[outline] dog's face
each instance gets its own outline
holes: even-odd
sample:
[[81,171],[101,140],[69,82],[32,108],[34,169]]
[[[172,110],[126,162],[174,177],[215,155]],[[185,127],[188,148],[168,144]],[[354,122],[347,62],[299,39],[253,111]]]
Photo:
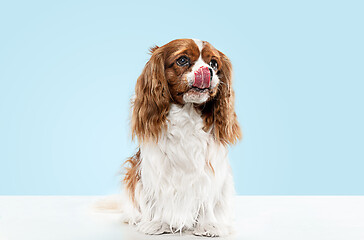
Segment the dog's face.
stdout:
[[211,129],[216,140],[220,141],[224,144],[230,143],[234,143],[241,138],[241,134],[234,109],[234,92],[232,89],[232,67],[229,59],[221,52],[215,49],[212,45],[205,41],[190,39],[179,39],[170,42],[161,47],[153,47],[150,51],[152,55],[150,59],[146,64],[141,75],[139,77],[135,89],[135,97],[133,102],[132,127],[132,131],[133,137],[137,136],[139,141],[150,140],[157,141],[160,134],[167,126],[167,118],[171,104],[185,105],[186,104],[193,104],[197,111],[201,113],[201,116],[204,122],[204,131]]
[[220,83],[219,75],[222,64],[221,54],[210,44],[200,40],[184,39],[180,39],[171,42],[162,47],[165,60],[165,76],[169,86],[169,91],[174,101],[179,104],[192,103],[201,104],[212,98],[216,95],[218,86]]

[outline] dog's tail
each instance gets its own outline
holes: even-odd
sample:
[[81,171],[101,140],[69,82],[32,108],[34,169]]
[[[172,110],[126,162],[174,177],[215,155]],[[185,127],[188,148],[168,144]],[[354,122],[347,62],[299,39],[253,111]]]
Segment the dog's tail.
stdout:
[[112,195],[100,199],[93,203],[92,208],[97,211],[108,212],[113,212],[118,213],[122,212],[122,197],[119,195]]

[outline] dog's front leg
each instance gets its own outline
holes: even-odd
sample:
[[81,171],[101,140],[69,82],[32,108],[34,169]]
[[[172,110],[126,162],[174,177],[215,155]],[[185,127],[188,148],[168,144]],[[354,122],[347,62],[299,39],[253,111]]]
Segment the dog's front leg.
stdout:
[[213,206],[212,204],[205,205],[200,211],[196,226],[193,232],[194,235],[198,236],[215,237],[219,237],[228,235],[230,232],[230,228],[222,218],[221,211],[224,211],[224,206],[221,205],[221,201],[219,203]]

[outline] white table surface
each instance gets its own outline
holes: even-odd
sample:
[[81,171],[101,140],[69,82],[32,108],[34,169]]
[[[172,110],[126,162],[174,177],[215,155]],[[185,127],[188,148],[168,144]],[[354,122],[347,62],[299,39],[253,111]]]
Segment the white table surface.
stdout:
[[[236,200],[236,233],[226,239],[259,240],[265,239],[270,240],[318,240],[364,240],[364,196],[238,196]],[[113,213],[97,212],[91,206],[94,202],[103,197],[97,196],[0,196],[0,240],[74,240],[91,240],[95,239],[106,240],[112,239],[123,240],[162,239],[167,240],[174,239],[178,240],[197,239],[209,239],[184,234],[183,236],[178,234],[172,235],[150,236],[136,232],[135,228],[121,223],[119,214]]]

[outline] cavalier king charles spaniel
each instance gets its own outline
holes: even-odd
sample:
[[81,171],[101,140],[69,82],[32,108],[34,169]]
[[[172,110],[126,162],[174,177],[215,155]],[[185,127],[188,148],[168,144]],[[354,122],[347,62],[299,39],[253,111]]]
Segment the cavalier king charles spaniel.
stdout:
[[228,159],[228,145],[236,143],[242,136],[234,108],[234,92],[232,88],[232,65],[227,57],[207,42],[195,39],[177,39],[161,47],[156,46],[150,49],[151,56],[137,81],[132,104],[131,126],[133,139],[137,138],[139,145],[137,153],[128,159],[124,178],[123,219],[130,224],[136,225],[139,231],[148,234],[156,234],[192,231],[194,235],[215,237],[228,235],[231,231],[232,221],[231,207],[234,194],[233,178]]

